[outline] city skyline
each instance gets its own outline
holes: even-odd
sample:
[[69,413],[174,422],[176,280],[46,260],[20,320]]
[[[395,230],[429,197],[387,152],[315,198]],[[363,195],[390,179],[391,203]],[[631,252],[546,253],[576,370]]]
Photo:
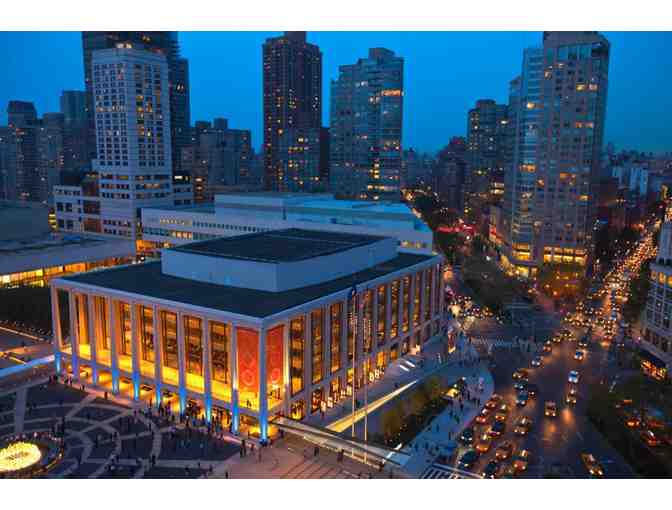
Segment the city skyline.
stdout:
[[[386,47],[406,60],[403,148],[415,147],[421,151],[437,151],[447,144],[451,136],[466,134],[466,113],[478,99],[490,99],[506,104],[509,81],[519,73],[523,48],[538,46],[542,35],[538,32],[353,32],[344,37],[342,32],[308,32],[308,41],[319,46],[324,56],[322,115],[323,126],[329,123],[330,80],[337,78],[338,66],[353,62],[371,47]],[[262,77],[261,46],[266,38],[276,35],[272,32],[180,32],[179,37],[182,56],[189,60],[191,89],[191,122],[218,117],[229,118],[232,127],[252,130],[252,146],[257,150],[261,147],[262,103],[261,99]],[[653,32],[642,33],[604,32],[612,44],[611,83],[607,105],[605,143],[613,142],[617,148],[659,153],[668,152],[672,142],[672,132],[666,129],[665,119],[656,113],[672,106],[672,99],[667,93],[670,74],[669,66],[657,65],[665,47],[672,37],[669,33]],[[81,36],[79,32],[16,32],[2,34],[2,47],[14,49],[6,58],[8,75],[14,78],[0,85],[0,122],[6,122],[5,106],[10,99],[34,101],[39,114],[57,110],[61,91],[71,89],[83,90],[84,81],[81,57]],[[23,64],[30,54],[41,54],[48,49],[59,48],[65,58],[43,59],[43,68],[51,80],[30,80],[34,68]],[[235,69],[235,79],[230,79],[225,66],[209,65],[224,56],[227,45],[237,49],[230,57],[231,69]],[[450,57],[450,66],[437,66],[432,63]],[[461,77],[449,74],[456,67],[462,71]],[[471,54],[454,51],[460,48],[471,48]],[[492,48],[497,48],[497,58],[493,58]]]

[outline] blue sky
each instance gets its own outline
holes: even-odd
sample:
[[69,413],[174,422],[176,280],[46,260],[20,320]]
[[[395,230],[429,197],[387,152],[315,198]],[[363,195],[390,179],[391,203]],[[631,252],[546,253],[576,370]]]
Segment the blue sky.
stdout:
[[[467,110],[480,98],[492,98],[503,103],[507,100],[508,82],[520,72],[523,48],[541,44],[541,32],[309,32],[308,40],[319,45],[323,53],[323,124],[328,125],[330,80],[336,78],[339,65],[352,63],[367,54],[368,48],[379,46],[389,48],[405,58],[404,146],[429,151],[439,150],[452,136],[465,134]],[[612,48],[605,143],[613,140],[617,147],[657,152],[672,151],[672,129],[668,126],[672,108],[672,32],[605,32]],[[251,129],[255,148],[260,146],[262,125],[261,68],[261,45],[266,37],[278,34],[274,32],[180,32],[181,52],[190,62],[192,122],[220,117],[228,118],[230,127]],[[39,113],[58,111],[60,91],[64,89],[84,89],[80,32],[0,32],[0,58],[3,63],[3,77],[0,81],[0,123],[6,123],[6,104],[11,99],[34,101]]]

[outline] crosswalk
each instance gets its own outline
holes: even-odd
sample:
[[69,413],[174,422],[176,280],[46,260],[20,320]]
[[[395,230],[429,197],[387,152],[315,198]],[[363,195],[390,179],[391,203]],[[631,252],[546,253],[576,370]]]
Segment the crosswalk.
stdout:
[[422,479],[455,479],[480,478],[478,475],[457,469],[447,465],[438,463],[434,463],[425,470],[421,476]]

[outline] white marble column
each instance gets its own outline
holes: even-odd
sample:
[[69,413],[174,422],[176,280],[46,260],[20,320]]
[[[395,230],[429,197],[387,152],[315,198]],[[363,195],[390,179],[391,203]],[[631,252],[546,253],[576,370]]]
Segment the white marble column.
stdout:
[[268,440],[268,399],[267,376],[266,340],[267,330],[264,326],[258,330],[258,356],[259,378],[259,413],[260,436],[263,441]]
[[92,381],[93,385],[98,385],[97,344],[100,334],[99,322],[97,319],[95,305],[95,300],[93,295],[87,295],[87,308],[88,324],[87,331],[90,348],[92,375]]
[[118,356],[119,328],[117,310],[113,299],[109,297],[106,304],[108,312],[108,316],[110,328],[110,351],[111,361],[112,385],[113,393],[117,394],[119,391],[119,377]]
[[138,401],[140,392],[140,370],[139,366],[140,362],[139,335],[138,305],[130,301],[129,305],[131,324],[131,351],[133,394],[133,400]]
[[161,327],[161,323],[160,310],[157,306],[153,306],[152,316],[153,320],[154,355],[154,365],[155,395],[156,405],[158,408],[161,404],[162,398],[162,378],[163,356],[163,337]]
[[184,323],[183,313],[177,311],[177,326],[178,358],[179,378],[178,383],[179,397],[180,413],[184,413],[186,410],[186,399],[187,401],[185,362],[186,364],[185,346]]
[[239,405],[238,382],[238,373],[237,352],[238,348],[237,343],[237,329],[236,325],[232,323],[231,326],[231,344],[229,361],[230,359],[231,389],[231,404],[232,426],[232,433],[237,434],[239,430]]
[[70,330],[71,356],[71,366],[73,375],[72,376],[75,380],[79,380],[79,344],[77,308],[75,301],[77,297],[73,291],[68,291],[69,299],[69,308]]
[[310,311],[304,315],[304,382],[303,386],[307,396],[306,400],[308,401],[308,413],[310,413],[310,404],[312,397],[312,317]]
[[58,301],[58,289],[52,284],[50,288],[51,307],[52,319],[52,344],[55,360],[55,370],[58,375],[62,375],[62,360],[61,347],[63,342],[60,318],[60,305]]
[[286,416],[290,415],[291,383],[290,363],[291,359],[290,346],[290,320],[286,319],[283,324],[283,393],[284,397],[283,402],[283,411]]

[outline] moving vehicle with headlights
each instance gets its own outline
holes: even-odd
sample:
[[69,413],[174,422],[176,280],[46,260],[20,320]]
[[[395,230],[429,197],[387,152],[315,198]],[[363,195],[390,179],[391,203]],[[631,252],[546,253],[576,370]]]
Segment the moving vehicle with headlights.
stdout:
[[458,464],[458,468],[465,470],[470,470],[474,465],[478,459],[479,455],[476,450],[469,450],[459,459]]
[[574,359],[578,361],[583,361],[584,357],[585,359],[585,354],[583,350],[576,350],[574,355]]
[[508,417],[508,414],[510,409],[508,405],[504,403],[499,406],[495,415],[495,420],[498,421],[506,421]]
[[521,450],[513,459],[512,468],[517,472],[522,472],[527,470],[530,459],[530,450]]
[[465,445],[467,446],[471,446],[473,444],[474,440],[474,431],[473,427],[469,427],[469,428],[464,429],[460,437],[460,441]]
[[531,383],[527,385],[525,389],[528,393],[529,398],[536,398],[539,392],[539,389],[537,385]]
[[481,410],[481,412],[477,416],[475,420],[477,424],[488,424],[492,417],[491,412],[489,409],[485,408]]
[[575,405],[577,402],[577,392],[575,388],[570,388],[570,389],[565,399],[566,404],[571,405]]
[[512,441],[505,441],[495,450],[495,457],[498,461],[507,460],[512,456],[514,448]]
[[523,368],[520,368],[514,372],[512,376],[514,380],[519,381],[528,381],[529,379],[529,373],[527,369]]
[[529,397],[529,395],[527,391],[523,390],[518,393],[516,401],[516,405],[519,407],[523,407],[527,404]]
[[542,357],[538,356],[537,356],[531,360],[531,366],[537,368],[537,367],[541,367],[543,363],[543,361]]
[[506,429],[505,422],[503,421],[496,421],[490,428],[488,432],[488,434],[492,437],[499,437],[504,433]]
[[581,460],[591,476],[595,478],[600,478],[604,476],[604,471],[601,465],[597,461],[593,455],[589,453],[581,453]]
[[514,434],[520,436],[524,436],[528,434],[531,429],[533,425],[533,420],[526,416],[521,416],[516,422],[514,430]]
[[499,468],[499,464],[494,459],[486,465],[481,474],[482,478],[491,479],[495,479]]
[[498,406],[502,399],[502,397],[501,396],[497,394],[493,394],[490,398],[485,404],[485,408],[493,410],[494,409]]
[[544,415],[547,417],[556,417],[557,415],[557,407],[556,402],[552,401],[547,401],[545,404]]
[[573,370],[569,372],[568,378],[568,382],[571,384],[578,384],[579,380],[579,375],[578,371],[574,370]]
[[492,445],[492,439],[489,434],[485,433],[480,436],[478,441],[475,447],[476,451],[480,453],[487,453],[490,449]]

